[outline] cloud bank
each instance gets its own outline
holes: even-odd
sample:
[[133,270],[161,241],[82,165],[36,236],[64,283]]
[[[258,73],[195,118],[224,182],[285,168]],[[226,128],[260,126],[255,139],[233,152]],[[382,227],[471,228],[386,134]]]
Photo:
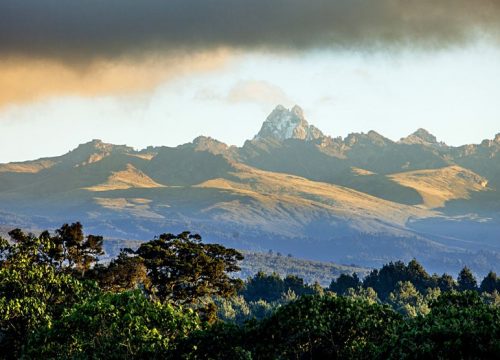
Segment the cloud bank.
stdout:
[[305,49],[319,47],[358,49],[394,48],[403,46],[422,47],[439,47],[460,44],[484,33],[497,41],[500,30],[500,1],[496,0],[255,0],[24,0],[3,0],[0,4],[0,57],[13,56],[51,58],[75,62],[103,58],[112,58],[124,56],[140,56],[145,52],[199,51],[220,47],[268,49],[274,50]]
[[[411,48],[426,50],[460,45],[484,36],[497,43],[500,38],[500,0],[0,0],[0,106],[38,99],[45,96],[65,94],[94,95],[150,89],[168,78],[184,72],[222,64],[221,53],[227,58],[246,51],[294,52],[320,48],[362,51],[388,51]],[[244,89],[246,93],[255,91],[255,83],[252,89]]]

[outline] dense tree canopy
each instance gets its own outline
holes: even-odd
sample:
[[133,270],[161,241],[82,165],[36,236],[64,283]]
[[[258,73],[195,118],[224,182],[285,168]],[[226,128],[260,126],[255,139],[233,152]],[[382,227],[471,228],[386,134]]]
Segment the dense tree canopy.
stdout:
[[398,336],[393,338],[394,342],[390,347],[388,358],[397,359],[496,359],[500,353],[500,308],[484,304],[476,292],[468,291],[462,293],[453,292],[442,295],[432,304],[430,312],[427,316],[420,316],[402,323],[398,331]]
[[41,326],[49,326],[69,306],[78,302],[96,292],[97,288],[91,283],[83,282],[71,275],[60,271],[48,262],[46,256],[52,245],[48,239],[44,237],[37,238],[33,235],[26,235],[16,230],[12,235],[16,242],[11,243],[0,238],[0,353],[16,358],[21,347],[28,335]]
[[279,310],[252,330],[250,338],[254,341],[255,352],[262,358],[272,359],[281,358],[336,359],[367,359],[375,357],[379,351],[378,346],[386,337],[390,337],[394,326],[400,322],[400,317],[388,308],[375,304],[370,304],[364,301],[332,296],[306,296]]
[[[85,346],[94,347],[91,341],[97,341],[101,345],[107,341],[109,346],[121,336],[132,336],[130,330],[123,329],[126,333],[111,334],[117,329],[127,324],[112,323],[116,317],[129,317],[128,311],[138,318],[152,309],[148,316],[172,313],[171,303],[191,303],[204,296],[228,296],[234,294],[241,284],[241,280],[230,278],[228,273],[239,270],[237,262],[243,258],[239,252],[216,244],[202,244],[200,235],[191,235],[187,232],[177,235],[165,234],[133,251],[123,252],[107,265],[98,264],[98,255],[102,254],[103,237],[83,234],[81,223],[67,224],[56,230],[54,235],[45,230],[39,236],[16,229],[9,233],[11,240],[0,239],[0,354],[5,357],[17,358],[27,339],[37,330],[45,329],[33,343],[39,344],[52,341],[62,342],[57,336],[65,337],[68,333],[82,333],[73,339],[75,343],[66,343],[69,352],[75,347],[83,351]],[[110,329],[106,328],[113,340],[98,337],[94,339],[91,331],[84,339],[85,326],[92,327],[106,326],[108,320]],[[141,289],[133,295],[105,295],[107,291],[119,293],[130,289]],[[123,303],[124,299],[133,300],[132,308],[118,309],[116,303]],[[128,325],[144,329],[145,324],[129,323]],[[47,353],[64,351],[59,348],[51,347]],[[167,335],[159,333],[163,345]],[[137,341],[150,332],[138,334]],[[155,334],[158,330],[155,324],[150,331]],[[83,357],[78,351],[70,356]],[[94,316],[95,323],[85,324],[86,320],[91,321]],[[106,305],[102,312],[98,313],[99,308]],[[157,321],[166,321],[167,317],[161,318]],[[158,298],[161,302],[156,303],[152,300]],[[38,351],[32,346],[33,355]],[[113,316],[113,309],[119,312]],[[83,327],[77,327],[79,321]]]
[[180,339],[184,338],[191,332],[200,328],[200,322],[196,314],[191,310],[184,310],[171,304],[151,301],[139,291],[117,293],[103,293],[89,298],[71,308],[50,326],[41,327],[30,339],[24,355],[31,358],[54,358],[103,359],[107,358],[118,359],[133,358],[140,359],[165,357],[173,350]]
[[[260,322],[247,324],[244,328],[218,327],[210,329],[202,336],[197,335],[192,338],[191,349],[193,358],[208,359],[252,358],[259,359],[374,359],[385,349],[381,344],[388,338],[392,337],[402,318],[388,307],[348,298],[329,295],[317,296],[304,296],[279,309],[273,314]],[[213,343],[214,338],[217,342]]]
[[204,244],[199,235],[184,232],[178,235],[164,234],[140,245],[138,249],[122,251],[117,257],[106,263],[99,262],[103,241],[101,236],[85,235],[80,223],[64,225],[53,233],[46,231],[37,236],[17,229],[11,231],[9,241],[0,238],[0,358],[92,358],[239,359],[361,359],[494,358],[500,351],[500,310],[499,280],[494,272],[488,273],[478,289],[476,278],[466,266],[460,273],[457,282],[448,274],[430,276],[417,261],[388,263],[362,280],[355,275],[342,275],[332,281],[328,290],[317,284],[306,284],[300,277],[258,273],[244,282],[231,277],[231,273],[239,270],[240,252],[215,244]]

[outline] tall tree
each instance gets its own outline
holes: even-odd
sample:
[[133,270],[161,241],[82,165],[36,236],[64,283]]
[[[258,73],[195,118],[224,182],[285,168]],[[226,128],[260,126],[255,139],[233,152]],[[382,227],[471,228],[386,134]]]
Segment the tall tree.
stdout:
[[361,284],[360,280],[356,273],[351,274],[353,275],[342,274],[336,279],[332,280],[331,284],[328,289],[340,295],[344,295],[349,288],[357,289]]
[[490,271],[484,278],[481,283],[480,288],[481,292],[485,292],[492,293],[496,290],[498,292],[500,292],[500,280],[495,272]]
[[477,281],[475,277],[467,266],[465,266],[460,272],[457,279],[458,287],[458,289],[462,291],[471,290],[477,290]]
[[246,301],[256,301],[260,300],[273,301],[277,301],[286,290],[284,282],[278,273],[267,274],[261,271],[259,271],[254,277],[248,278],[241,292]]
[[396,289],[398,282],[410,281],[418,291],[423,292],[429,287],[433,287],[434,285],[432,279],[422,266],[414,258],[406,265],[401,261],[391,262],[385,265],[379,270],[375,269],[364,279],[363,284],[364,287],[372,287],[377,293],[381,300],[385,300],[394,289]]
[[437,278],[437,285],[440,289],[440,290],[444,292],[451,291],[455,289],[456,289],[457,285],[455,281],[451,275],[444,273],[441,277]]
[[388,298],[388,302],[393,308],[404,316],[413,317],[420,315],[426,314],[429,310],[426,304],[422,295],[415,287],[411,282],[407,281],[405,282],[398,282],[396,289],[392,292],[390,294]]
[[163,300],[170,300],[180,303],[193,303],[206,296],[218,295],[224,297],[234,295],[241,286],[242,280],[231,278],[229,274],[240,270],[237,262],[244,258],[238,251],[216,244],[204,244],[200,235],[184,232],[177,235],[171,234],[163,234],[153,240],[143,244],[135,251],[128,250],[128,252],[138,255],[143,261],[146,268],[148,277],[151,283],[151,290],[154,295]]
[[102,289],[107,291],[118,292],[140,288],[140,287],[149,288],[150,282],[147,274],[147,270],[145,265],[143,259],[137,256],[132,256],[128,253],[122,250],[120,254],[107,265],[99,264],[93,267],[88,274],[89,278],[97,281]]
[[33,259],[40,263],[49,264],[53,265],[58,270],[62,270],[72,272],[82,278],[85,276],[85,272],[98,262],[98,257],[104,254],[102,236],[90,235],[85,236],[83,232],[83,226],[78,222],[70,224],[65,224],[55,231],[54,236],[48,231],[43,231],[38,237],[30,233],[26,234],[20,229],[15,229],[9,232],[12,242],[16,243],[17,247],[11,250],[23,252],[26,256],[31,250]]
[[424,293],[426,289],[434,285],[431,277],[420,263],[416,259],[412,259],[407,265],[406,270],[408,278],[408,281],[410,281],[420,293]]
[[82,278],[88,270],[98,261],[98,256],[104,254],[103,247],[103,236],[89,235],[85,236],[83,232],[83,226],[78,222],[70,224],[65,224],[60,228],[56,230],[56,236],[50,237],[55,246],[51,254],[54,260],[58,261],[60,267],[66,266],[70,269],[76,271]]

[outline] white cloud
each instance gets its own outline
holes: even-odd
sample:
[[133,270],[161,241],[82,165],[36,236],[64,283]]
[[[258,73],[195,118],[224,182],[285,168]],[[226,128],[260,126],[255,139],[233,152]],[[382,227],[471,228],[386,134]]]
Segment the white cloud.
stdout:
[[231,88],[226,98],[227,101],[231,103],[240,103],[244,102],[261,104],[266,105],[272,104],[270,105],[282,104],[286,106],[292,105],[293,102],[283,89],[275,85],[265,81],[253,80],[248,80],[244,81],[240,81]]

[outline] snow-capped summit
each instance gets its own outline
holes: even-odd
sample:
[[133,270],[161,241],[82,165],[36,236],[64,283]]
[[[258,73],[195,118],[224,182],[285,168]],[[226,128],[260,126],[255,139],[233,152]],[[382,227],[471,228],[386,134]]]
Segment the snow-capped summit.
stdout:
[[265,139],[274,139],[282,141],[288,139],[313,140],[324,136],[321,131],[307,122],[302,109],[296,105],[290,110],[281,105],[278,105],[267,118],[263,124],[259,133],[255,136],[254,140]]

